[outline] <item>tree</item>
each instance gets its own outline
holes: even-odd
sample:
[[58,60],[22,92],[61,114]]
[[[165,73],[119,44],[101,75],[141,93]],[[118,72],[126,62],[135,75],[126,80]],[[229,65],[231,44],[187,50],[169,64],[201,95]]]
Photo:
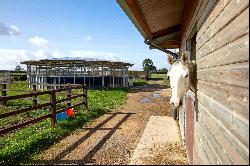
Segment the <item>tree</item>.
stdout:
[[167,74],[168,70],[169,69],[163,68],[161,69],[159,69],[158,72],[160,74]]
[[19,65],[18,64],[15,68],[15,71],[20,72],[20,71],[24,71],[24,69]]
[[151,72],[156,70],[156,68],[153,64],[153,61],[151,59],[147,58],[148,59],[144,59],[142,64],[144,72],[145,70],[146,72],[146,79],[150,78],[147,76],[149,76],[149,72]]

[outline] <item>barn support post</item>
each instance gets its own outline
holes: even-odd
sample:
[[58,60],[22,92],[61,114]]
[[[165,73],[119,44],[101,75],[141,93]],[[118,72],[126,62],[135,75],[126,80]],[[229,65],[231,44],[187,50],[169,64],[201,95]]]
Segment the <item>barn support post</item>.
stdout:
[[91,86],[90,83],[91,85],[90,78],[90,77],[88,77],[89,83],[89,88],[90,90]]
[[27,81],[29,85],[29,65],[27,65]]
[[123,67],[123,87],[125,87],[125,67]]
[[85,78],[86,74],[85,76],[86,72],[86,68],[84,64],[84,74],[83,72],[84,78],[84,86],[86,84],[85,82]]
[[75,83],[75,61],[73,64],[73,68],[74,78],[74,85]]
[[[69,88],[67,91],[67,98],[70,98],[71,97],[71,92],[70,85],[71,87],[70,83],[67,83],[67,87]],[[71,99],[69,99],[67,102],[67,107],[70,107],[71,105]]]
[[47,73],[48,68],[47,61],[46,63],[45,76],[46,89],[48,89],[48,71]]
[[102,89],[104,86],[104,71],[103,64],[101,68],[102,72]]
[[[32,103],[33,101],[32,105],[35,106],[37,105],[37,96],[33,96],[32,99]],[[33,87],[32,92],[34,92],[34,94],[37,90],[36,86],[37,88],[37,86],[33,84],[33,85],[32,89]]]
[[113,89],[115,87],[114,82],[115,81],[114,77],[114,73],[112,74],[113,76],[113,87],[112,85]]
[[112,67],[110,71],[110,77],[109,75],[110,82],[109,87],[112,87],[112,83],[111,79],[112,73]]
[[37,82],[38,84],[38,88],[41,89],[41,84],[40,86],[41,81],[40,68],[40,66],[38,66],[38,82]]
[[61,76],[59,76],[59,88],[61,88]]
[[51,126],[54,128],[56,124],[56,94],[55,90],[52,90],[51,93]]
[[87,94],[87,88],[86,84],[83,84],[83,104],[86,110],[87,111],[88,111],[88,107]]

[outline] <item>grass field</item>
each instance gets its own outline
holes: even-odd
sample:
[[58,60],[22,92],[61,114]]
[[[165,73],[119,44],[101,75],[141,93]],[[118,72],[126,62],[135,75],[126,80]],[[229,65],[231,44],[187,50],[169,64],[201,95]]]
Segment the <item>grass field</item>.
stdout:
[[166,74],[157,74],[153,73],[155,74],[151,74],[150,78],[153,79],[158,79],[163,80],[167,78]]
[[[59,140],[72,132],[78,128],[82,127],[93,119],[105,113],[110,111],[117,106],[122,104],[126,99],[127,93],[127,89],[121,88],[117,89],[91,90],[88,90],[88,97],[89,111],[83,111],[83,108],[80,106],[76,109],[80,111],[75,112],[74,117],[58,122],[55,128],[50,128],[51,124],[50,119],[41,122],[34,125],[31,125],[14,133],[5,136],[0,138],[0,164],[17,164],[23,161],[27,160],[33,155],[38,153],[43,150],[52,145]],[[34,111],[23,113],[20,115],[12,117],[8,119],[0,120],[1,127],[5,127],[12,124],[21,122],[21,121],[47,114],[51,110],[47,109]],[[32,102],[29,98],[29,100],[16,100],[8,103],[6,107],[0,107],[0,114],[13,110],[24,107],[31,106]],[[21,85],[11,85],[6,89],[19,90],[30,90],[25,84]],[[49,96],[44,95],[38,98],[38,103],[42,103],[49,100]],[[9,91],[6,95],[14,95],[22,93],[20,92],[14,92]],[[63,98],[66,94],[61,94],[56,97]],[[65,107],[66,103],[58,106],[61,107]],[[77,102],[77,99],[73,99],[73,104]],[[73,92],[77,94],[77,91]]]
[[135,79],[133,82],[133,86],[139,86],[148,85],[148,82],[144,80],[140,79]]

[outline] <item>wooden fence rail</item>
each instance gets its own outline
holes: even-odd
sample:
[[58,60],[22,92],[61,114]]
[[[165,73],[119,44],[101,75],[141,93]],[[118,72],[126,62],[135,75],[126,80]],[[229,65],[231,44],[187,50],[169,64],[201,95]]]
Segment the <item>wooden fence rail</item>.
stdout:
[[[28,97],[32,97],[32,102],[33,100],[32,106],[25,108],[24,108],[1,114],[0,115],[0,120],[8,117],[17,115],[26,112],[41,109],[50,106],[51,110],[49,114],[24,122],[18,124],[10,127],[4,128],[0,127],[0,135],[3,135],[11,131],[22,128],[30,124],[38,123],[39,122],[48,118],[52,119],[51,120],[51,126],[55,128],[56,122],[57,124],[56,114],[64,111],[68,109],[75,108],[78,106],[82,105],[84,106],[86,110],[88,110],[87,95],[87,89],[85,85],[75,85],[73,86],[69,84],[67,87],[61,89],[53,90],[38,92],[36,91],[36,87],[33,87],[33,91],[30,93],[12,96],[6,96],[7,93],[6,82],[2,82],[2,95],[0,98],[0,103],[7,106],[7,102],[11,100],[22,99],[24,99]],[[47,102],[42,104],[38,104],[37,101],[37,97],[45,94],[49,94],[50,96],[50,102]],[[67,92],[67,98],[62,99],[58,100],[56,98],[56,94],[60,92]],[[67,108],[63,108],[59,110],[58,111],[56,106],[59,102],[60,103],[67,101]],[[71,105],[71,101],[72,99],[81,98],[79,97],[83,97],[81,102],[78,103],[74,105]],[[82,89],[82,94],[72,95],[72,90],[74,89]]]

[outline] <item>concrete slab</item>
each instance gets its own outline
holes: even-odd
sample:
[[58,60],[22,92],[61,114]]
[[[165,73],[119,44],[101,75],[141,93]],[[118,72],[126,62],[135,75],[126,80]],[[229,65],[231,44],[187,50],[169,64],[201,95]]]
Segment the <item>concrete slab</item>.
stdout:
[[175,148],[181,148],[180,138],[178,132],[179,130],[176,122],[172,117],[162,116],[151,116],[148,122],[144,131],[131,160],[130,165],[159,164],[165,164],[176,163],[172,161],[181,160],[185,160],[185,154],[183,154],[183,150],[182,148],[180,152],[179,150]]

